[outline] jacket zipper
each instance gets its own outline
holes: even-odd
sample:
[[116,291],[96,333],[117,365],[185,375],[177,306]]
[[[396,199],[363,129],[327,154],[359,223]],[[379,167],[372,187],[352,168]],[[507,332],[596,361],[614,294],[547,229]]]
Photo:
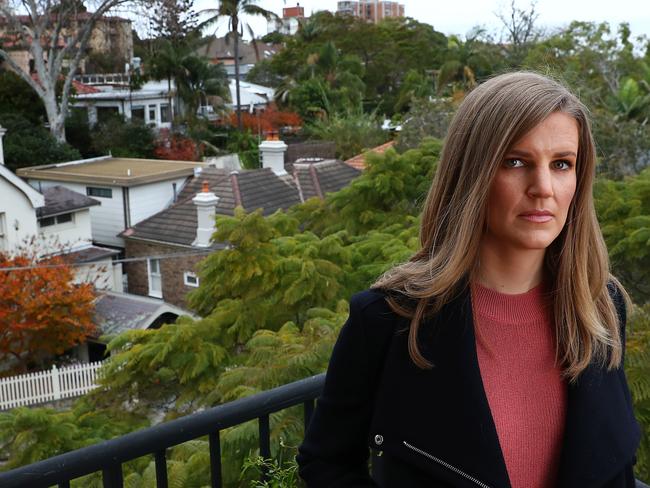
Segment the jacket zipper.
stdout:
[[478,480],[452,465],[422,450],[412,445],[405,441],[402,442],[406,447],[415,452],[426,457],[431,460],[445,467],[468,480],[474,483],[478,486],[482,488],[490,488],[488,485]]

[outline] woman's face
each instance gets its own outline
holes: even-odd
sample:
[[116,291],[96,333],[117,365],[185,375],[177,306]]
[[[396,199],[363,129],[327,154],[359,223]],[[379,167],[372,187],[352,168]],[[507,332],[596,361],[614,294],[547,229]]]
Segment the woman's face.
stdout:
[[565,224],[569,208],[576,189],[576,161],[578,150],[578,124],[574,118],[564,113],[557,112],[552,114],[534,128],[510,148],[501,164],[491,185],[488,199],[487,228],[483,244],[499,246],[500,251],[545,250],[558,236]]

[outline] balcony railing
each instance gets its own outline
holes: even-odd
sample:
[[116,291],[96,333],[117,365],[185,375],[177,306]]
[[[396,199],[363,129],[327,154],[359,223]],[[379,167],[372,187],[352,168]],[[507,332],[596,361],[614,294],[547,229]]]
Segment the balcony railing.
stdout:
[[251,420],[258,419],[260,457],[271,458],[269,414],[300,404],[304,404],[304,421],[306,426],[311,418],[315,400],[321,393],[325,376],[321,374],[184,417],[164,423],[91,446],[73,451],[0,474],[0,488],[43,488],[56,485],[60,488],[69,488],[72,480],[101,470],[104,488],[123,488],[122,463],[147,455],[153,454],[155,458],[157,488],[168,488],[166,450],[176,445],[207,435],[209,440],[211,487],[216,488],[222,487],[221,464],[220,431]]
[[[258,419],[260,457],[271,458],[269,414],[303,403],[304,409],[304,423],[306,428],[313,413],[314,401],[321,394],[326,374],[320,374],[245,398],[132,433],[98,444],[70,452],[0,474],[0,488],[46,488],[57,484],[59,488],[69,488],[72,480],[101,470],[104,488],[123,488],[122,464],[140,457],[153,454],[155,459],[156,481],[157,488],[168,488],[166,450],[176,445],[207,435],[209,440],[211,488],[222,487],[221,464],[220,431],[254,419]],[[636,480],[635,488],[650,488],[641,481]]]

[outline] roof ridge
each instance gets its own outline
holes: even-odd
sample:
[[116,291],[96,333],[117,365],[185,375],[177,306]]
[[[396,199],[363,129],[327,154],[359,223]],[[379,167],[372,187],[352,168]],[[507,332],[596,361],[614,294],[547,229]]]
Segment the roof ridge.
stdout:
[[239,172],[235,171],[230,173],[230,180],[234,198],[235,202],[235,206],[243,206],[242,200],[241,193],[238,180]]

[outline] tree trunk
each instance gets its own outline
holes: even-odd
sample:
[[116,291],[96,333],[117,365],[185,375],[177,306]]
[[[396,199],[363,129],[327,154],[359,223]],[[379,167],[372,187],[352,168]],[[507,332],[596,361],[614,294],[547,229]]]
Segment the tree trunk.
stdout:
[[[47,96],[42,98],[43,103],[46,111],[50,132],[57,141],[61,143],[66,143],[65,125],[64,122],[65,116],[61,112],[55,96]],[[46,87],[46,93],[48,90]]]
[[235,15],[232,20],[232,24],[234,35],[234,45],[235,67],[236,95],[236,103],[238,131],[242,131],[241,101],[240,93],[239,64],[239,42],[238,23],[238,19]]

